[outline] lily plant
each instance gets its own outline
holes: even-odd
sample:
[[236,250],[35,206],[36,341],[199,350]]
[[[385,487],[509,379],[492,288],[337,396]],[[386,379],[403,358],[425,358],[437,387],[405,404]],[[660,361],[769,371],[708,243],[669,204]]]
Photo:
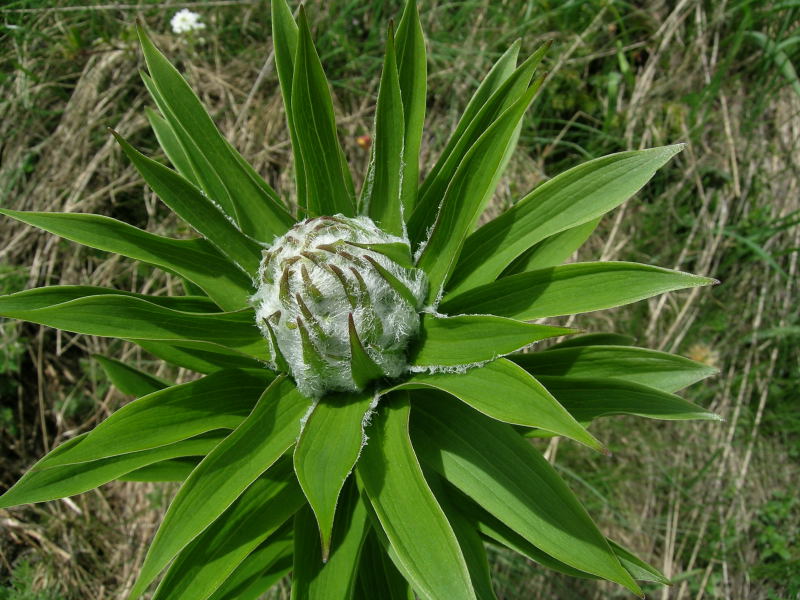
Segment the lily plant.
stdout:
[[[475,92],[436,163],[421,170],[419,160],[426,101],[426,49],[415,2],[408,0],[395,32],[390,26],[377,99],[370,164],[358,195],[337,134],[331,95],[302,7],[296,21],[285,0],[272,0],[274,56],[293,150],[294,196],[285,199],[225,140],[181,75],[140,30],[141,46],[149,73],[141,76],[157,108],[147,115],[171,167],[145,156],[114,132],[120,146],[158,197],[198,234],[192,239],[169,239],[101,215],[0,210],[3,214],[70,240],[150,264],[183,280],[186,295],[157,296],[89,286],[50,286],[0,297],[0,314],[73,332],[128,340],[161,360],[199,374],[186,384],[166,381],[110,358],[98,359],[119,391],[137,397],[100,424],[53,449],[0,498],[0,507],[47,501],[84,492],[111,481],[180,482],[127,597],[140,598],[160,577],[153,599],[229,600],[255,598],[290,572],[293,599],[494,599],[486,543],[506,547],[549,569],[581,578],[607,579],[641,595],[638,581],[667,582],[662,574],[603,533],[530,438],[561,436],[601,453],[608,450],[589,430],[596,418],[620,414],[670,420],[718,418],[674,393],[715,371],[690,359],[633,346],[631,337],[609,333],[583,334],[542,320],[620,306],[674,290],[709,285],[713,279],[631,262],[565,263],[591,234],[601,217],[636,193],[682,146],[623,152],[590,161],[543,182],[493,221],[477,226],[514,149],[526,111],[545,79],[539,72],[547,45],[519,62],[519,41],[500,57]],[[536,351],[536,342],[562,336],[567,340]]]

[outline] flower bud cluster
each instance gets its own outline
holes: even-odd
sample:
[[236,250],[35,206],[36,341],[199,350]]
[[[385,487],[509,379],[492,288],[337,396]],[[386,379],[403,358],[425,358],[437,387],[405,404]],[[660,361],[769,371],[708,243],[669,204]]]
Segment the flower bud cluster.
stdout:
[[419,312],[427,290],[427,279],[422,271],[410,265],[410,251],[404,265],[392,259],[409,246],[407,240],[383,232],[367,217],[350,218],[337,215],[330,217],[319,217],[299,222],[264,251],[258,275],[258,289],[252,300],[256,310],[256,320],[269,345],[274,368],[291,372],[301,392],[310,397],[318,397],[329,391],[354,391],[364,386],[361,378],[353,373],[353,343],[363,349],[372,363],[372,375],[399,376],[407,367],[406,350],[408,343],[418,332],[420,324]]

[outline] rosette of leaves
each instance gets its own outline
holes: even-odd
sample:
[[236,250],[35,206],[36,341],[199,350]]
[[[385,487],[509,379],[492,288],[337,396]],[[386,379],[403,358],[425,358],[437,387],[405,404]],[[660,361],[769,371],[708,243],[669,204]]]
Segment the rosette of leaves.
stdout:
[[[68,239],[154,265],[185,280],[187,296],[153,296],[86,286],[46,287],[0,297],[0,314],[78,333],[127,339],[160,359],[201,374],[189,383],[173,384],[111,359],[99,359],[118,389],[137,397],[102,423],[51,451],[0,498],[0,508],[75,495],[112,481],[181,481],[128,596],[137,599],[161,576],[154,599],[252,599],[290,572],[293,598],[425,598],[430,600],[494,598],[484,544],[505,546],[548,568],[577,577],[611,580],[639,594],[637,580],[666,582],[659,572],[604,535],[528,437],[562,436],[601,452],[604,446],[586,428],[605,415],[629,414],[658,419],[712,419],[717,417],[674,392],[711,374],[713,370],[684,358],[632,346],[625,335],[593,334],[572,337],[543,351],[520,352],[538,341],[574,331],[532,321],[619,306],[677,289],[710,284],[708,278],[630,262],[563,263],[589,236],[601,216],[633,195],[680,149],[679,145],[610,155],[573,168],[536,188],[493,221],[476,226],[515,145],[523,116],[543,80],[538,71],[546,47],[518,62],[519,42],[502,55],[480,84],[436,163],[420,183],[419,153],[426,96],[426,49],[414,2],[407,3],[395,32],[389,29],[377,103],[370,166],[358,197],[337,135],[330,93],[302,8],[296,22],[285,0],[272,0],[275,60],[293,148],[296,195],[287,202],[225,140],[179,73],[142,32],[141,42],[149,73],[142,76],[158,110],[147,114],[171,168],[144,156],[117,135],[123,150],[163,202],[200,235],[192,239],[172,240],[99,215],[1,210],[4,214]],[[316,231],[315,219],[332,241],[286,240],[298,232]],[[356,224],[373,232],[360,238]]]

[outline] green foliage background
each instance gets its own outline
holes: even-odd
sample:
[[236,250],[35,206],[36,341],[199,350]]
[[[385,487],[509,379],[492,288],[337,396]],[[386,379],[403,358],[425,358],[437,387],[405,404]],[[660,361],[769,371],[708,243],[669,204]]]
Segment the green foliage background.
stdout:
[[[526,119],[517,153],[494,202],[501,208],[553,174],[608,152],[686,141],[690,146],[629,203],[606,218],[580,258],[642,261],[714,276],[723,284],[576,319],[572,324],[590,331],[616,330],[636,336],[638,345],[678,352],[717,365],[723,373],[688,397],[725,416],[727,424],[686,424],[679,428],[621,418],[604,423],[596,435],[614,441],[611,460],[572,445],[541,445],[606,530],[676,579],[676,585],[653,594],[665,598],[796,598],[800,590],[797,505],[792,482],[798,481],[798,383],[797,258],[800,245],[797,142],[800,137],[800,82],[792,65],[800,58],[796,31],[800,9],[790,2],[733,2],[505,1],[432,2],[420,3],[429,49],[429,101],[422,164],[432,164],[483,72],[515,38],[522,37],[525,52],[550,39],[550,80]],[[142,18],[165,51],[179,62],[228,137],[281,192],[290,190],[288,139],[270,49],[268,2],[194,2],[208,28],[197,37],[176,36],[169,31],[169,19],[180,5],[142,2],[115,6],[74,2],[13,1],[0,9],[0,140],[0,207],[24,210],[69,210],[106,214],[158,233],[185,234],[145,187],[105,130],[110,125],[150,155],[158,148],[144,118],[145,94],[136,70],[142,67],[133,25]],[[72,500],[0,512],[0,598],[110,598],[130,583],[172,487],[114,484]],[[113,391],[91,355],[101,352],[134,361],[153,374],[174,376],[132,346],[5,321],[0,328],[0,486],[5,489],[45,450],[98,422],[128,399]],[[400,2],[336,1],[309,4],[317,45],[335,91],[341,139],[355,172],[364,172],[368,154],[358,143],[370,130],[381,64],[385,22],[399,14]],[[150,293],[178,288],[177,282],[148,268],[4,221],[0,229],[0,292],[9,293],[36,285],[84,283]],[[624,592],[537,572],[500,552],[492,558],[502,597],[607,598]]]

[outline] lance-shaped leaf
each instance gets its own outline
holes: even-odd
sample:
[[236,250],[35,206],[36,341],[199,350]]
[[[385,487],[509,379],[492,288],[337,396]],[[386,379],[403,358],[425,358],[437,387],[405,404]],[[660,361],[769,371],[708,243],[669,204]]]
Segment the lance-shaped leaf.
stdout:
[[186,547],[175,559],[156,590],[152,600],[205,600],[227,579],[250,553],[272,534],[304,505],[304,497],[292,473],[291,461],[288,456],[276,463],[250,485],[232,505]]
[[[216,372],[201,379],[180,385],[175,385],[140,398],[125,405],[92,430],[79,446],[62,454],[49,464],[78,463],[161,446],[217,429],[235,429],[252,410],[259,397],[273,378],[270,371],[225,370]],[[219,398],[227,398],[223,403]]]
[[307,507],[295,516],[295,532],[294,563],[292,587],[292,598],[308,600],[325,600],[335,598],[339,600],[348,600],[353,597],[356,587],[359,559],[368,527],[367,509],[354,482],[350,480],[342,493],[342,498],[338,507],[331,554],[326,562],[322,561],[320,542],[313,512]]
[[[268,359],[266,345],[253,324],[252,310],[224,313],[199,314],[169,309],[139,298],[120,295],[95,295],[32,309],[18,308],[19,299],[17,294],[0,298],[0,316],[12,317],[68,331],[106,337],[169,341],[191,340],[219,345],[264,360]],[[39,290],[29,290],[27,297],[36,301]]]
[[535,545],[555,558],[573,567],[618,583],[641,595],[641,590],[620,563],[585,510],[553,468],[529,442],[523,438],[510,426],[488,418],[462,403],[442,397],[433,402],[415,401],[413,429],[415,448],[424,462],[496,517]]
[[443,598],[476,599],[464,558],[454,533],[426,481],[411,444],[408,431],[410,405],[406,392],[396,392],[382,401],[368,430],[369,442],[363,451],[357,466],[357,472],[383,530],[416,591],[427,600]]
[[345,244],[372,251],[382,254],[402,267],[410,269],[414,267],[412,256],[408,244],[399,242],[383,243],[360,243],[346,240]]
[[341,214],[352,217],[355,213],[350,174],[342,160],[343,152],[338,140],[331,97],[326,78],[311,37],[305,13],[301,7],[299,18],[299,28],[292,84],[291,107],[294,123],[303,125],[295,127],[297,147],[302,158],[307,186],[308,215],[313,216]]
[[200,458],[194,457],[184,457],[180,458],[167,459],[142,467],[118,477],[117,480],[122,481],[151,482],[184,481],[200,462]]
[[602,345],[625,346],[631,346],[636,341],[634,337],[622,334],[607,332],[597,332],[570,336],[563,341],[551,346],[548,350],[572,347],[589,346]]
[[350,348],[351,352],[350,360],[350,364],[353,380],[360,389],[364,389],[369,382],[382,376],[383,372],[379,365],[375,363],[365,350],[359,338],[352,313],[348,313],[348,324]]
[[126,454],[84,463],[49,467],[50,461],[55,461],[61,454],[78,446],[85,438],[85,434],[72,439],[52,451],[41,460],[0,498],[0,509],[22,504],[40,502],[66,497],[88,491],[144,466],[167,459],[188,456],[202,456],[212,451],[228,432],[212,432],[198,437],[144,451]]
[[604,446],[578,423],[536,379],[519,366],[508,360],[500,358],[479,368],[462,373],[419,373],[412,375],[408,381],[391,389],[410,389],[431,388],[441,390],[454,396],[490,417],[508,423],[540,428],[568,437],[597,450],[604,450]]
[[626,346],[605,345],[595,346],[589,345],[548,350],[544,352],[514,355],[509,358],[535,376],[545,375],[569,378],[608,378],[639,383],[671,393],[693,384],[718,372],[715,368],[680,356],[648,349]]
[[371,408],[373,397],[371,393],[326,394],[320,399],[307,419],[294,451],[294,465],[298,480],[316,517],[322,546],[320,559],[326,561],[329,555],[336,508],[340,493],[345,481],[355,465],[365,441],[364,434],[364,423]]
[[272,465],[295,441],[299,432],[300,420],[308,409],[309,403],[297,390],[291,381],[282,376],[274,381],[261,397],[250,415],[202,461],[185,482],[172,502],[151,544],[138,578],[129,595],[131,599],[138,598],[163,568],[189,543],[224,512],[248,486]]
[[190,160],[187,155],[174,131],[168,122],[157,112],[148,107],[145,107],[145,112],[149,122],[155,134],[160,146],[175,169],[179,173],[185,178],[196,186],[201,187],[193,168]]
[[586,422],[601,416],[629,414],[650,418],[668,420],[723,420],[720,416],[680,397],[643,384],[630,381],[599,378],[589,378],[585,379],[569,377],[540,376],[539,380],[578,421]]
[[670,291],[713,284],[715,280],[709,278],[643,264],[624,262],[592,262],[570,264],[552,268],[509,276],[456,295],[447,295],[439,309],[444,312],[455,313],[467,311],[492,314],[525,320],[582,313],[624,305]]
[[215,592],[210,596],[208,600],[256,600],[291,570],[293,549],[291,520],[277,532],[273,534],[243,560],[235,570]]
[[503,214],[480,228],[467,239],[448,287],[449,293],[457,293],[494,280],[516,258],[535,244],[552,235],[595,219],[622,203],[644,186],[658,169],[683,148],[682,144],[646,150],[620,153],[593,160],[565,172],[541,185]]
[[[233,207],[231,216],[247,234],[265,241],[282,234],[293,224],[294,220],[281,204],[279,197],[249,166],[221,135],[197,97],[180,74],[154,46],[143,30],[139,28],[139,36],[144,56],[165,117],[172,127],[185,151],[191,146],[199,150],[204,160],[202,165],[193,165],[194,172],[199,175],[200,167],[212,169],[224,188],[225,197],[220,194],[218,202]],[[190,162],[193,157],[191,152],[186,152]]]
[[[474,117],[463,127],[463,131],[456,140],[451,141],[452,147],[445,150],[436,164],[427,176],[421,189],[418,203],[408,223],[409,235],[413,243],[420,243],[435,220],[442,200],[458,169],[462,162],[484,134],[502,114],[525,94],[535,71],[550,44],[546,44],[539,49],[503,81],[478,110]],[[516,145],[517,130],[500,151],[501,156]],[[498,171],[504,168],[506,156],[498,164]]]
[[137,397],[141,397],[169,386],[171,383],[137,369],[120,361],[100,355],[91,355],[95,360],[99,362],[103,370],[109,378],[114,386],[123,393]]
[[465,315],[450,317],[439,317],[429,314],[424,314],[416,348],[410,354],[413,367],[421,367],[472,366],[508,354],[539,340],[571,333],[572,329],[532,324],[490,315]]
[[245,272],[252,274],[257,271],[262,250],[258,243],[241,232],[224,214],[221,209],[184,178],[167,167],[143,155],[120,136],[113,132],[120,145],[147,183],[165,204],[203,236]]
[[599,218],[586,223],[570,228],[546,238],[533,246],[510,264],[503,272],[501,277],[513,274],[559,266],[572,256],[592,234],[599,223]]
[[374,529],[366,537],[363,548],[358,573],[357,589],[354,598],[358,600],[372,600],[377,598],[388,600],[415,600],[415,596],[409,586],[407,581],[387,555]]
[[360,210],[367,215],[380,226],[383,231],[399,236],[403,236],[403,207],[401,203],[401,188],[404,165],[404,115],[395,53],[394,34],[390,26],[387,36],[386,49],[376,108],[371,159],[360,201]]
[[235,310],[247,307],[252,285],[250,277],[240,270],[231,267],[230,261],[205,239],[177,240],[153,234],[108,217],[89,214],[69,213],[25,212],[0,209],[0,213],[84,245],[143,261],[184,277],[199,286],[224,310]]
[[264,368],[263,363],[257,360],[226,349],[221,346],[212,344],[174,343],[170,343],[142,340],[130,340],[153,355],[174,365],[205,374],[227,368],[234,368],[253,369]]
[[407,0],[398,25],[395,41],[400,88],[404,117],[403,166],[401,196],[404,218],[409,219],[416,202],[419,176],[419,154],[425,117],[427,84],[427,63],[424,37],[415,0]]
[[296,187],[296,202],[302,211],[306,211],[307,203],[305,170],[299,148],[291,101],[292,93],[294,68],[297,49],[298,29],[286,0],[273,0],[271,4],[272,28],[275,61],[293,152]]
[[493,193],[500,176],[507,147],[511,142],[520,121],[542,82],[541,78],[499,116],[472,146],[455,173],[445,193],[431,234],[417,263],[427,274],[429,279],[428,302],[434,302],[440,298],[441,292],[455,266],[465,238],[470,233]]

